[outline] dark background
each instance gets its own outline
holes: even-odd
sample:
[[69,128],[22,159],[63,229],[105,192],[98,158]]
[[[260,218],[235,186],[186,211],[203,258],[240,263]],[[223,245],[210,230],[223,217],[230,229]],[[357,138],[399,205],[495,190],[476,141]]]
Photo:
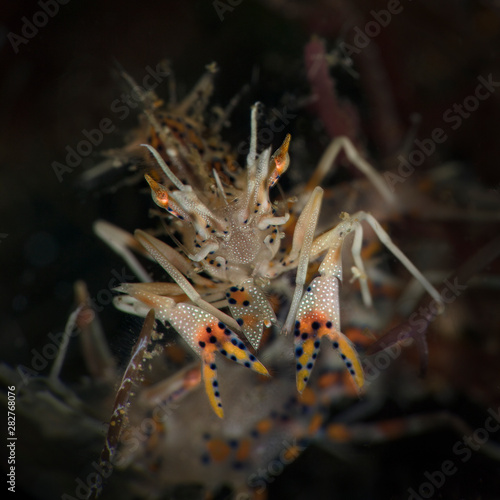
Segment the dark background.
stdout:
[[[66,145],[75,146],[83,138],[82,130],[96,128],[102,118],[114,117],[118,129],[103,140],[102,150],[122,144],[123,134],[135,123],[133,116],[121,123],[110,110],[111,103],[125,90],[115,71],[118,63],[140,81],[147,68],[168,57],[175,72],[179,93],[193,85],[206,64],[216,60],[220,68],[216,85],[215,102],[225,103],[247,83],[253,83],[235,116],[227,138],[241,140],[248,136],[248,104],[258,99],[272,108],[286,93],[306,98],[308,90],[303,62],[303,49],[313,33],[323,36],[330,51],[340,35],[351,43],[354,25],[363,27],[371,18],[370,9],[385,9],[388,2],[371,0],[260,1],[245,0],[220,20],[211,1],[148,2],[73,0],[59,7],[59,12],[15,53],[7,34],[22,34],[23,15],[30,19],[40,8],[36,2],[7,0],[0,9],[0,232],[8,235],[0,240],[1,272],[0,350],[2,359],[12,364],[30,362],[30,349],[45,345],[47,333],[61,330],[73,305],[72,285],[76,279],[84,279],[93,293],[107,286],[111,269],[122,269],[120,260],[92,234],[92,222],[101,217],[129,230],[147,225],[148,196],[137,196],[137,187],[125,187],[112,194],[104,185],[87,191],[78,180],[83,169],[100,161],[98,150],[59,183],[51,165],[55,161],[64,162]],[[353,84],[344,71],[339,71],[339,92],[352,100],[360,113],[366,143],[373,158],[389,162],[412,124],[413,113],[420,115],[419,138],[428,137],[433,128],[443,126],[442,112],[474,92],[478,75],[494,74],[499,81],[500,9],[495,1],[401,1],[404,10],[353,60],[360,79]],[[460,161],[465,167],[465,179],[493,201],[499,196],[498,121],[500,114],[500,92],[494,94],[451,136],[423,166],[421,173],[444,161]],[[485,368],[488,375],[473,381],[482,390],[479,407],[498,404],[499,376],[487,368],[498,367],[499,323],[491,296],[498,298],[498,288],[471,298],[472,317],[479,323],[467,325],[476,342],[472,352],[485,357],[464,357],[468,345],[452,360],[447,376],[453,377],[465,367],[476,375]],[[387,460],[387,476],[391,478],[396,456],[409,453],[423,457],[411,461],[416,479],[407,483],[417,485],[423,471],[433,469],[425,459],[450,449],[457,436],[446,434],[441,442],[435,434],[420,441],[388,446],[380,456]],[[489,473],[499,462],[484,465],[480,457],[465,470],[471,488],[466,493],[458,478],[442,498],[498,498],[500,491]],[[498,223],[479,223],[463,232],[457,224],[442,230],[453,235],[457,251],[450,257],[455,265],[498,232]],[[124,357],[131,343],[121,316],[108,305],[100,316],[111,339],[115,355]],[[318,158],[328,139],[317,120],[313,129],[304,132],[311,145],[311,158]],[[342,467],[321,454],[313,459],[322,462],[319,482],[327,492],[331,468]],[[468,395],[473,384],[466,377],[459,389]],[[483,420],[471,410],[471,426]],[[283,485],[295,483],[285,474],[280,479]],[[75,353],[72,361],[77,366],[81,361]],[[382,490],[372,497],[385,498]],[[303,485],[314,479],[305,476]]]

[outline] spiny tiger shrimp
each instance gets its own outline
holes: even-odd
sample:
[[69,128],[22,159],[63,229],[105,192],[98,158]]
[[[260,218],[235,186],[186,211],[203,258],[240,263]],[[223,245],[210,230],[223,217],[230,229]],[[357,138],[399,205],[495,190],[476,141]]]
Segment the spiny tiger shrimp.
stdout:
[[[339,310],[339,290],[342,279],[342,246],[352,232],[353,278],[358,280],[365,306],[372,305],[367,276],[361,256],[364,222],[370,226],[381,241],[440,305],[442,300],[436,290],[393,242],[373,216],[363,210],[352,215],[342,213],[338,224],[317,236],[316,229],[323,196],[323,188],[307,189],[297,197],[295,211],[291,216],[289,199],[272,201],[272,190],[289,167],[291,138],[288,134],[279,148],[272,154],[270,148],[258,152],[257,102],[252,108],[250,146],[244,169],[238,166],[230,149],[219,137],[220,119],[217,126],[205,126],[203,115],[211,90],[215,65],[211,66],[190,95],[174,109],[169,109],[152,93],[142,95],[146,120],[130,150],[142,149],[147,168],[145,178],[150,187],[153,200],[164,212],[160,216],[168,231],[176,234],[177,249],[141,229],[135,232],[135,238],[102,221],[96,223],[96,232],[122,254],[144,282],[140,284],[123,284],[116,289],[123,294],[115,299],[118,309],[144,317],[153,308],[156,319],[171,325],[201,359],[204,385],[211,407],[218,417],[224,417],[217,367],[217,353],[252,370],[261,376],[271,376],[257,354],[265,328],[275,325],[285,336],[293,331],[297,390],[301,394],[306,387],[318,355],[322,337],[327,338],[344,363],[359,391],[364,385],[363,369],[355,346],[342,332]],[[364,160],[347,138],[339,137],[328,147],[313,177],[322,180],[340,152],[344,152],[352,163],[369,178],[386,203],[393,203],[393,196],[376,170]],[[295,283],[287,314],[278,313],[285,320],[281,325],[268,296],[274,289],[283,291],[283,277],[292,274]],[[129,247],[135,248],[157,261],[173,280],[169,283],[153,282],[137,260],[129,251]]]

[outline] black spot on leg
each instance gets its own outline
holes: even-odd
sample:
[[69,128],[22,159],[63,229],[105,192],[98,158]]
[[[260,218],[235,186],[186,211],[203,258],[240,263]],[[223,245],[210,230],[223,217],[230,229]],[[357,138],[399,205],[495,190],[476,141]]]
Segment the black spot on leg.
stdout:
[[333,347],[336,349],[338,349],[339,345],[339,343],[335,341],[334,343],[333,341]]
[[239,318],[236,320],[239,326],[242,326],[244,322],[242,318]]
[[243,307],[244,306],[246,307],[250,305],[250,302],[247,300],[246,299],[243,303]]
[[308,339],[308,333],[302,333],[301,338],[304,340]]
[[201,341],[200,340],[199,345],[201,348],[205,348],[206,345],[205,342]]
[[206,329],[207,333],[211,333],[212,331],[213,330],[209,327],[206,327]]
[[320,328],[320,323],[316,321],[312,323],[312,328],[316,330]]
[[210,343],[216,343],[217,340],[215,336],[211,336],[209,339]]

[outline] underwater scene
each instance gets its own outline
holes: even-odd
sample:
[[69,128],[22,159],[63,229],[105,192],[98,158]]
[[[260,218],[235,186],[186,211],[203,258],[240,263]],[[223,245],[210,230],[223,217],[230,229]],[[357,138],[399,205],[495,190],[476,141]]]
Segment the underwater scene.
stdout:
[[1,14],[0,111],[1,262],[0,373],[4,436],[2,467],[7,497],[45,500],[106,499],[134,500],[427,499],[487,500],[500,498],[500,140],[500,5],[494,0],[464,2],[419,0],[204,0],[159,2],[40,0],[5,3]]

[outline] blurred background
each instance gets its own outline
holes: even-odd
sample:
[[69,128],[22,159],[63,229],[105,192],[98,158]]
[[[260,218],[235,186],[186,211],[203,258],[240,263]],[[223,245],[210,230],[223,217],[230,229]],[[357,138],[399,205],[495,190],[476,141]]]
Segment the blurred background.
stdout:
[[[500,117],[500,86],[452,131],[443,114],[475,93],[480,75],[500,82],[500,5],[498,1],[323,0],[301,1],[273,0],[154,2],[70,0],[32,32],[25,26],[41,8],[37,1],[3,1],[0,10],[0,245],[1,264],[0,297],[0,357],[11,365],[30,363],[30,351],[46,344],[48,332],[61,332],[74,303],[73,282],[83,278],[93,294],[107,286],[111,269],[122,269],[121,261],[92,232],[92,222],[101,217],[130,231],[148,225],[149,196],[138,194],[138,186],[82,185],[80,174],[103,159],[98,152],[122,145],[124,135],[136,122],[136,112],[121,121],[112,110],[112,103],[126,90],[116,68],[122,67],[138,81],[161,60],[168,58],[175,74],[178,94],[190,89],[209,62],[219,63],[214,102],[224,105],[246,85],[250,85],[232,119],[232,126],[223,133],[233,144],[248,137],[248,108],[257,99],[271,108],[290,99],[305,103],[310,93],[304,62],[304,48],[314,34],[320,36],[333,60],[339,56],[339,43],[355,46],[354,38],[380,10],[398,4],[398,13],[362,48],[331,70],[340,96],[350,102],[360,121],[361,141],[371,159],[383,169],[395,168],[395,158],[412,133],[421,139],[429,137],[436,126],[446,130],[448,137],[417,171],[412,183],[428,181],[428,173],[445,163],[451,166],[451,180],[439,190],[439,202],[459,206],[462,212],[482,210],[499,215],[500,187],[498,124]],[[451,322],[459,331],[458,341],[431,339],[429,376],[444,380],[460,395],[443,406],[459,413],[474,429],[484,421],[484,409],[500,404],[500,368],[499,262],[482,271],[489,278],[460,298],[461,316]],[[386,473],[370,498],[407,498],[408,493],[395,477],[404,473],[406,485],[418,484],[424,471],[443,461],[457,437],[451,429],[369,450],[375,460],[386,464]],[[448,245],[445,272],[454,269],[498,233],[498,215],[472,221],[464,219],[411,226],[421,238]],[[291,492],[307,491],[312,481],[318,486],[315,498],[333,498],[334,482],[357,482],[358,472],[320,450],[305,459],[318,465],[313,474],[301,476],[298,461],[269,487],[269,498],[295,498]],[[500,498],[499,462],[477,453],[435,498]],[[305,106],[289,130],[305,144],[303,171],[313,167],[330,139],[317,109]],[[116,127],[75,170],[58,179],[52,163],[65,161],[68,146],[74,147],[84,138],[83,131],[97,128],[103,118],[111,118]],[[127,355],[133,342],[121,315],[108,304],[99,315],[118,359]],[[70,346],[70,364],[62,371],[67,380],[77,379],[84,367],[78,348]],[[167,85],[157,88],[159,95],[167,95]],[[440,409],[436,401],[427,403],[430,409]]]

